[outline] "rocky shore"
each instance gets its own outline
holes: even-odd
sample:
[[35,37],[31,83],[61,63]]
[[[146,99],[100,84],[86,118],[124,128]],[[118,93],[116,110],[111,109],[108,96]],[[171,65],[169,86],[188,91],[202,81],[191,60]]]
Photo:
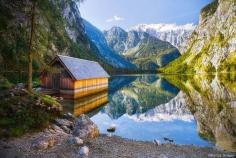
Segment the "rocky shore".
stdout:
[[135,141],[129,140],[114,136],[110,137],[105,135],[100,135],[97,127],[85,114],[76,119],[70,114],[65,114],[62,119],[57,119],[45,130],[41,132],[31,134],[27,134],[19,138],[4,139],[0,140],[0,158],[14,158],[16,157],[21,158],[25,157],[42,158],[40,157],[47,158],[60,157],[81,158],[85,157],[94,158],[167,158],[171,157],[186,158],[191,158],[224,157],[234,157],[234,154],[210,148],[203,148],[192,146],[181,146],[173,144],[161,144],[149,142]]

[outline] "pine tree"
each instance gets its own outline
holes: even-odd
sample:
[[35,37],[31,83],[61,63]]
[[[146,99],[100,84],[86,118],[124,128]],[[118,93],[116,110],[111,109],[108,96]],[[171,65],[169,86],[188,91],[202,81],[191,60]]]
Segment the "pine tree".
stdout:
[[28,60],[28,91],[32,91],[32,76],[33,70],[32,66],[33,60],[33,49],[34,45],[33,47],[35,40],[34,42],[35,38],[35,34],[36,18],[36,9],[37,1],[35,0],[33,2],[32,0],[31,16],[31,20],[30,18],[31,24],[31,28],[29,45]]

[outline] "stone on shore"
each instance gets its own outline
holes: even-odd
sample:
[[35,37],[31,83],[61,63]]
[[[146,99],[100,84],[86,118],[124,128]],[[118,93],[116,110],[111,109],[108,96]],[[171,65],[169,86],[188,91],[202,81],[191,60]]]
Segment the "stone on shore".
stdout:
[[79,145],[77,146],[83,145],[83,140],[78,137],[76,137],[70,136],[68,139],[68,143],[71,145]]
[[39,150],[44,150],[49,148],[50,147],[54,146],[56,144],[56,140],[55,137],[48,135],[45,135],[41,136],[36,139],[32,142],[32,147]]
[[96,124],[92,122],[90,118],[87,116],[83,114],[76,120],[75,126],[73,131],[73,135],[76,136],[77,136],[83,139],[86,138],[95,138],[99,136],[100,134],[98,133],[100,133],[98,128]]
[[55,122],[56,125],[60,127],[66,126],[68,128],[72,128],[73,126],[73,122],[66,119],[56,119]]
[[88,156],[89,152],[89,148],[86,146],[84,146],[80,148],[79,154],[82,156]]
[[64,113],[63,118],[69,120],[70,121],[74,121],[75,119],[75,117],[70,113],[66,113],[68,114],[65,114]]

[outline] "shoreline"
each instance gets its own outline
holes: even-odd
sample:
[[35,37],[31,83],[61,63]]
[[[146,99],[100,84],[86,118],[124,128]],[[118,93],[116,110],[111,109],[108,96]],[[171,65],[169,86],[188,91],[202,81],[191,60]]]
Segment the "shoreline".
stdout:
[[[84,139],[83,145],[85,145],[89,148],[89,152],[88,157],[91,158],[130,158],[160,158],[178,157],[181,158],[193,158],[228,157],[232,157],[236,156],[234,153],[229,152],[210,147],[201,147],[190,145],[163,144],[157,145],[151,142],[145,141],[137,141],[119,137],[117,136],[109,136],[102,134],[96,138],[92,138]],[[60,157],[83,158],[79,153],[80,146],[72,145],[68,145],[67,140],[70,134],[62,133],[54,133],[58,139],[57,144],[45,150],[37,150],[32,147],[32,142],[36,138],[46,133],[47,132],[51,132],[50,129],[46,129],[46,131],[35,133],[27,134],[20,138],[13,138],[6,140],[0,140],[0,158],[14,158],[12,157],[25,158],[32,157],[36,158],[45,157],[43,158]]]

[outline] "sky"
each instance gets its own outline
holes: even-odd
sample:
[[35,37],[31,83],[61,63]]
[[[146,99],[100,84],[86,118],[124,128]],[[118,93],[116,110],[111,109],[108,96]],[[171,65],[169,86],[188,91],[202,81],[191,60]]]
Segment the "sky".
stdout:
[[138,24],[145,24],[168,23],[182,24],[191,23],[198,24],[199,14],[201,9],[213,0],[86,0],[79,6],[82,17],[90,22],[101,30],[107,30],[114,26],[119,26],[125,29],[128,29]]

